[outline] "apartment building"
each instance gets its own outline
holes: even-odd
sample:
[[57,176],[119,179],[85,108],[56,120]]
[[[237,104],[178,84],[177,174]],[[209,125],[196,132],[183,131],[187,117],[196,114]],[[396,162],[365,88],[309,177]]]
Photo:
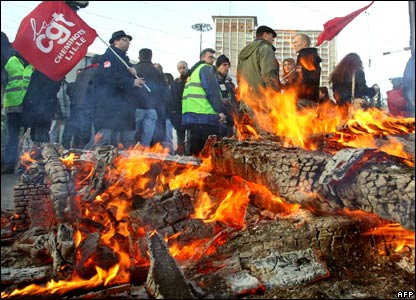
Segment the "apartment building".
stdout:
[[[257,16],[213,16],[215,32],[215,49],[218,55],[225,54],[231,60],[231,68],[230,72],[232,76],[236,75],[238,56],[240,52],[246,45],[254,40],[255,36],[255,32],[258,26]],[[304,33],[310,36],[312,46],[316,44],[317,38],[321,31],[306,30],[274,29],[277,34],[274,45],[276,49],[275,55],[280,64],[280,75],[283,75],[282,66],[283,59],[290,57],[296,59],[296,54],[293,49],[291,42],[297,33]],[[334,39],[318,47],[318,53],[322,59],[321,68],[321,85],[329,86],[329,77],[337,62],[337,56],[336,37]]]

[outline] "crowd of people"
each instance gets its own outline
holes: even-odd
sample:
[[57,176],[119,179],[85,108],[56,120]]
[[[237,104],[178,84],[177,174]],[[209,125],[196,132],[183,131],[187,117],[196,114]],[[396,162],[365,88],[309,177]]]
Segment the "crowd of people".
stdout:
[[[171,154],[200,156],[209,136],[214,135],[220,138],[235,136],[236,124],[246,116],[252,116],[252,111],[260,109],[267,99],[259,99],[258,107],[246,103],[246,97],[258,96],[267,89],[280,93],[295,91],[297,109],[316,108],[318,117],[323,112],[318,109],[321,104],[336,106],[347,115],[353,98],[372,98],[380,92],[377,85],[367,86],[363,65],[358,53],[350,53],[341,60],[332,73],[330,80],[333,94],[330,98],[328,87],[320,86],[321,62],[317,48],[311,46],[311,40],[308,35],[301,33],[294,35],[292,42],[297,58],[285,58],[282,63],[283,75],[279,74],[280,65],[276,58],[273,43],[277,35],[273,29],[265,25],[257,27],[255,40],[242,49],[238,57],[236,87],[229,75],[231,63],[226,55],[215,56],[216,51],[210,47],[201,51],[199,60],[190,69],[186,61],[177,62],[178,77],[163,72],[163,66],[152,62],[153,54],[151,49],[143,48],[139,51],[139,62],[133,66],[127,54],[132,37],[122,30],[112,33],[106,53],[92,57],[90,65],[78,70],[75,82],[67,82],[65,78],[58,82],[50,79],[37,70],[16,51],[10,47],[3,51],[3,46],[11,45],[2,31],[2,109],[7,117],[7,140],[2,158],[2,173],[14,173],[18,159],[19,135],[29,129],[33,143],[54,142],[60,143],[66,148],[92,149],[97,145],[112,145],[126,149],[136,146],[151,147],[159,143]],[[399,112],[393,109],[391,113],[414,116],[414,73],[413,69],[413,95],[407,90],[401,94],[401,102],[409,104]],[[248,89],[237,90],[244,81]],[[404,90],[403,80],[395,89]],[[397,93],[388,93],[389,97],[397,97]],[[370,102],[362,106],[376,106]],[[408,113],[413,104],[413,113]]]

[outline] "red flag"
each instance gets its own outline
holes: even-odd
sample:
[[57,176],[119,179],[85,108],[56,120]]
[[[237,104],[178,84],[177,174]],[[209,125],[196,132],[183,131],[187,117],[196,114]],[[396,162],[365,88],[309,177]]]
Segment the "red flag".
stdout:
[[86,55],[89,45],[93,43],[97,35],[96,31],[88,26],[64,1],[44,1],[23,19],[20,25],[15,39],[12,45],[25,59],[37,69],[53,80],[59,81]]
[[343,17],[337,17],[332,19],[328,21],[323,25],[324,29],[324,31],[319,34],[317,38],[317,42],[316,46],[322,45],[321,44],[325,41],[330,41],[347,25],[356,17],[362,12],[371,6],[374,2],[373,0],[370,4]]

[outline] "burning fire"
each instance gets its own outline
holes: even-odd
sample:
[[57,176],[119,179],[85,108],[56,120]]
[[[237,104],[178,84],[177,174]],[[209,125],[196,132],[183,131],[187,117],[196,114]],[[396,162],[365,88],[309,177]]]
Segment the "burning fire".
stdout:
[[[2,292],[2,297],[12,297],[18,295],[30,295],[63,294],[69,290],[130,282],[130,271],[133,264],[148,264],[148,257],[141,256],[136,244],[130,243],[129,215],[132,209],[132,199],[139,196],[145,201],[158,194],[177,189],[184,191],[191,189],[196,191],[193,201],[194,211],[191,217],[211,224],[220,223],[235,229],[245,229],[246,209],[250,201],[261,202],[261,206],[280,216],[296,216],[301,205],[287,203],[264,187],[235,176],[227,179],[222,177],[214,178],[211,173],[211,157],[204,158],[200,164],[190,164],[185,167],[172,161],[164,163],[167,153],[163,147],[157,145],[151,149],[137,147],[124,152],[115,159],[112,168],[108,167],[105,180],[111,184],[91,202],[83,202],[79,194],[76,199],[82,210],[82,218],[92,222],[79,223],[75,231],[74,238],[77,249],[77,263],[84,269],[94,270],[92,276],[85,278],[85,273],[74,271],[70,280],[56,282],[52,280],[44,286],[30,285],[23,289],[17,289],[9,294]],[[371,109],[355,114],[354,119],[346,121],[336,107],[321,107],[318,119],[317,109],[306,109],[299,111],[294,100],[296,96],[292,89],[282,94],[263,89],[263,97],[250,97],[247,86],[243,82],[240,88],[245,103],[250,109],[242,123],[237,124],[238,136],[242,138],[248,136],[258,138],[257,130],[265,131],[280,137],[283,145],[300,147],[309,150],[316,150],[317,146],[311,138],[315,135],[331,134],[339,138],[338,142],[351,147],[376,147],[374,136],[414,132],[414,119],[398,119],[389,117],[379,110]],[[198,259],[201,255],[214,253],[217,247],[227,241],[223,230],[219,230],[209,239],[201,239],[185,245],[179,245],[176,240],[180,232],[167,238],[172,256],[181,261]],[[115,254],[114,263],[110,266],[103,267],[96,264],[94,259],[84,257],[80,249],[90,233],[97,233],[99,237],[99,246],[109,249]],[[414,233],[410,234],[397,225],[391,224],[382,228],[378,228],[366,234],[400,237],[392,239],[398,252],[406,245],[414,246]],[[76,183],[77,188],[90,179],[95,170],[91,163],[77,166],[81,171],[77,174]],[[391,139],[389,144],[382,145],[381,150],[393,155],[409,159],[398,141]],[[61,161],[69,168],[75,166],[77,157],[73,153]],[[147,230],[141,226],[134,234],[144,237]],[[346,134],[340,124],[344,124],[349,130]],[[348,135],[356,134],[354,138],[344,138]],[[23,158],[31,163],[31,156]],[[137,253],[132,259],[130,253]]]
[[241,99],[245,99],[242,106],[248,106],[252,118],[251,122],[244,120],[237,127],[239,137],[247,136],[247,131],[242,124],[256,124],[258,130],[270,133],[279,137],[283,145],[299,147],[308,150],[317,150],[317,146],[312,137],[325,135],[339,137],[337,141],[345,146],[361,148],[369,147],[379,149],[389,154],[403,158],[410,164],[408,154],[403,151],[403,147],[398,147],[399,141],[390,139],[390,143],[378,147],[373,137],[415,133],[415,118],[394,118],[387,115],[384,111],[373,108],[365,110],[358,110],[351,119],[347,119],[338,107],[327,103],[317,108],[307,108],[299,110],[296,104],[296,91],[292,89],[286,90],[283,94],[269,89],[260,89],[260,95],[249,94],[249,88],[246,82],[241,82],[239,87]]

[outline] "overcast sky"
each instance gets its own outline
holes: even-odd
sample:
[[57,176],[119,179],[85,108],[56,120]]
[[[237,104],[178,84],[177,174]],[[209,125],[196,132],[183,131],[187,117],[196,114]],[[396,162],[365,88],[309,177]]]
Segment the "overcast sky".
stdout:
[[[325,22],[335,17],[342,17],[369,4],[372,1],[255,1],[129,1],[90,1],[88,6],[77,13],[90,26],[96,30],[99,36],[107,42],[114,31],[123,30],[133,37],[128,54],[129,58],[137,61],[138,51],[142,48],[149,48],[153,50],[153,62],[161,62],[165,72],[170,72],[177,78],[176,63],[181,60],[186,60],[191,67],[199,58],[199,45],[200,33],[190,27],[196,23],[207,23],[213,25],[212,16],[257,16],[258,25],[266,25],[275,29],[322,30]],[[367,11],[362,13],[341,31],[337,38],[339,60],[350,52],[357,52],[363,60],[368,84],[377,83],[382,86],[382,92],[391,87],[388,78],[402,76],[405,65],[411,53],[402,49],[409,46],[410,30],[408,8],[408,1],[376,1]],[[21,20],[38,5],[41,1],[1,1],[1,28],[13,42]],[[98,37],[89,48],[89,52],[101,54],[107,47]],[[214,30],[203,34],[202,48],[214,47]],[[382,55],[386,52],[392,52],[388,55]]]

